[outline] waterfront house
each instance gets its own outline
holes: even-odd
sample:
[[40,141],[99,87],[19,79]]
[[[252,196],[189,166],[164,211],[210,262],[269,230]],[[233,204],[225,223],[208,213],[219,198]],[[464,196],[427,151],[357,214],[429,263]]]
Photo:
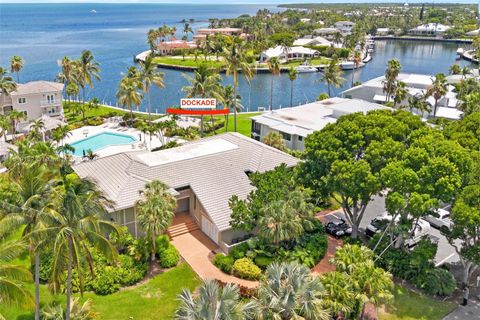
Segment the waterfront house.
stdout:
[[390,33],[390,29],[388,28],[377,28],[376,33],[377,36],[385,36],[389,34]]
[[336,34],[341,32],[340,31],[340,30],[336,28],[330,27],[326,27],[328,28],[319,28],[314,30],[313,33],[316,35],[321,36],[329,40],[333,40],[334,39]]
[[268,171],[283,163],[290,167],[296,165],[298,160],[288,154],[237,133],[226,133],[186,143],[178,147],[154,152],[142,151],[126,152],[75,165],[73,169],[81,177],[87,177],[94,180],[98,186],[114,203],[113,208],[109,208],[108,218],[128,228],[133,235],[140,236],[144,234],[137,225],[135,203],[140,197],[139,191],[143,189],[146,183],[153,180],[160,180],[166,184],[177,199],[176,216],[187,216],[191,220],[189,230],[200,229],[227,253],[233,244],[247,236],[244,232],[233,230],[230,225],[231,211],[228,202],[233,195],[237,195],[240,199],[245,199],[250,191],[254,189],[248,177],[250,173]]
[[173,38],[172,40],[168,41],[163,41],[159,43],[156,50],[158,54],[163,55],[168,55],[172,53],[173,51],[184,50],[192,49],[197,48],[197,44],[196,43],[192,41],[180,40]]
[[315,131],[323,129],[327,124],[336,122],[339,117],[343,115],[358,112],[366,113],[372,110],[385,109],[389,108],[379,104],[357,99],[347,99],[335,97],[328,99],[294,107],[270,111],[267,111],[260,115],[251,118],[252,122],[252,138],[260,141],[269,133],[273,131],[281,134],[287,147],[296,150],[304,150],[305,146],[305,138]]
[[338,29],[342,35],[342,36],[346,36],[351,34],[353,29],[355,25],[355,23],[348,21],[339,21],[334,24],[334,28]]
[[265,62],[274,57],[278,58],[280,61],[285,62],[291,60],[305,59],[309,59],[314,58],[319,56],[319,52],[313,49],[300,46],[297,46],[286,48],[282,46],[278,46],[276,47],[267,49],[267,50],[261,53],[260,58],[260,62]]
[[241,28],[233,28],[228,27],[224,28],[200,28],[196,30],[196,34],[193,36],[193,40],[197,42],[202,41],[208,36],[213,35],[220,34],[226,36],[237,36],[241,38],[245,39],[249,36],[247,34],[243,33]]
[[308,37],[300,38],[296,40],[293,42],[293,46],[331,46],[332,44],[333,43],[323,37],[318,36],[316,37]]
[[414,28],[409,30],[408,33],[412,35],[433,36],[441,36],[452,27],[448,26],[438,23],[426,23],[428,24],[423,24]]
[[477,29],[466,33],[467,36],[472,37],[478,36],[480,33],[480,29]]
[[34,81],[22,84],[22,83],[17,84],[17,89],[8,95],[0,93],[0,114],[7,114],[13,110],[17,110],[25,113],[27,121],[33,121],[40,118],[44,115],[52,117],[63,117],[62,96],[62,92],[64,85],[61,83],[45,81]]
[[[377,103],[393,102],[393,97],[388,98],[383,89],[383,84],[385,80],[384,75],[365,82],[358,86],[348,89],[341,93],[341,97],[352,99],[360,99]],[[429,75],[400,73],[397,80],[406,83],[407,97],[396,105],[401,106],[406,106],[409,104],[408,99],[414,96],[424,96],[433,83],[433,77]],[[446,115],[450,119],[459,119],[462,112],[456,109],[458,102],[454,88],[451,84],[456,82],[456,78],[447,77],[447,81],[450,83],[447,94],[438,101],[437,112],[436,116],[442,116]],[[433,107],[435,103],[434,98],[430,96],[425,100]],[[433,109],[431,114],[424,114],[416,110],[412,111],[423,116],[433,116]],[[452,110],[443,110],[443,108],[448,108]]]

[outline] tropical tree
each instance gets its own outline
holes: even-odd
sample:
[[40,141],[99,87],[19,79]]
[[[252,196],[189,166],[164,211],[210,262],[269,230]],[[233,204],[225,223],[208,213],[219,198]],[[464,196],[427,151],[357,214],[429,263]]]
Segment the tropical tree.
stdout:
[[307,267],[295,262],[283,263],[281,264],[274,262],[267,267],[265,280],[261,282],[258,291],[258,297],[253,297],[246,307],[247,315],[247,319],[276,319],[283,320],[296,319],[315,320],[313,319],[324,320],[329,319],[329,313],[322,300],[324,290],[319,277],[311,273]]
[[467,116],[475,112],[480,112],[480,92],[474,92],[476,93],[472,93],[465,96],[464,101],[463,101],[458,105],[459,109],[463,111],[463,117]]
[[184,40],[188,40],[188,35],[189,33],[193,33],[193,31],[188,22],[185,22],[183,28],[184,38],[183,36]]
[[323,73],[322,81],[326,82],[328,90],[328,94],[330,98],[331,96],[331,86],[340,87],[345,79],[342,78],[343,72],[341,68],[338,63],[338,59],[332,59],[324,70],[324,75]]
[[296,69],[294,67],[290,67],[288,73],[289,80],[291,81],[290,94],[290,107],[293,107],[293,86],[294,82],[297,78],[298,73]]
[[286,151],[287,149],[285,142],[282,136],[279,132],[274,131],[270,131],[263,139],[263,143],[282,151]]
[[462,70],[462,68],[457,64],[453,64],[449,69],[449,73],[453,75],[457,75],[461,74]]
[[5,94],[3,95],[8,95],[12,92],[16,90],[17,86],[15,82],[12,77],[7,75],[7,70],[1,67],[0,68],[0,93]]
[[77,61],[75,65],[76,65],[78,73],[79,78],[78,83],[82,89],[83,97],[83,102],[85,102],[86,90],[86,86],[89,86],[91,89],[94,86],[93,81],[95,78],[98,82],[100,79],[99,72],[100,74],[100,66],[98,62],[94,58],[90,50],[83,50],[81,56]]
[[396,106],[407,98],[408,92],[405,83],[401,81],[397,81],[395,87],[394,97],[393,104],[394,109]]
[[273,84],[274,78],[280,74],[280,63],[277,57],[273,57],[267,61],[268,68],[272,76],[270,78],[270,111],[272,110],[273,106]]
[[0,115],[0,137],[1,135],[4,139],[4,141],[7,141],[7,134],[10,129],[11,131],[12,125],[11,121],[8,116],[2,115]]
[[194,296],[189,290],[184,289],[179,297],[180,305],[175,314],[175,319],[180,320],[239,320],[244,319],[244,306],[241,302],[238,286],[230,283],[221,288],[218,283],[212,280],[209,280],[204,282],[198,290],[198,295]]
[[[48,234],[52,239],[53,246],[52,251],[53,256],[52,267],[52,288],[55,293],[60,291],[62,284],[65,284],[66,302],[65,320],[69,320],[71,311],[72,275],[73,268],[75,268],[79,280],[78,284],[81,292],[83,292],[83,279],[84,275],[81,264],[83,259],[87,259],[89,267],[93,265],[91,248],[95,248],[108,259],[115,261],[117,257],[117,250],[105,236],[118,231],[116,226],[110,222],[100,218],[106,215],[108,207],[112,207],[112,202],[101,193],[93,182],[87,179],[83,179],[74,174],[62,175],[62,183],[52,191],[46,210],[50,213],[49,226],[43,231],[38,231],[39,235]],[[93,274],[93,268],[89,271]],[[65,280],[65,269],[67,273]]]
[[383,82],[383,91],[386,95],[386,102],[389,102],[395,91],[395,87],[397,83],[397,79],[399,74],[400,74],[401,69],[401,65],[399,61],[395,59],[393,59],[387,62],[387,68],[385,72],[385,79]]
[[19,74],[21,70],[22,70],[24,65],[24,59],[23,61],[22,57],[18,56],[14,55],[16,56],[12,56],[10,60],[10,70],[11,72],[15,72],[17,76],[17,83],[21,82],[20,81],[19,78]]
[[353,60],[355,67],[355,68],[352,72],[351,84],[352,88],[354,85],[354,81],[355,75],[358,69],[359,69],[362,62],[362,59],[361,52],[356,50],[353,55]]
[[64,139],[72,134],[70,131],[69,127],[67,125],[63,125],[58,127],[53,130],[52,131],[52,136],[53,140],[63,146]]
[[40,118],[31,123],[29,129],[30,130],[29,134],[33,139],[38,141],[39,140],[45,141],[45,125],[44,121]]
[[[228,86],[224,86],[222,92],[222,96],[223,104],[225,108],[231,110],[236,109],[236,112],[239,112],[243,107],[241,103],[241,97],[238,93],[235,97],[235,91],[233,86],[231,85],[226,85]],[[225,130],[228,131],[229,119],[229,114],[225,115]]]
[[134,117],[133,114],[133,106],[139,107],[142,102],[143,98],[143,94],[141,92],[143,88],[142,83],[138,79],[138,78],[127,75],[121,79],[116,95],[119,104],[124,107],[128,107],[130,111],[130,117],[132,121]]
[[429,103],[426,100],[426,96],[422,94],[418,94],[413,96],[409,97],[408,102],[408,108],[411,112],[414,110],[421,112],[422,117],[423,117],[425,113],[429,113],[431,111],[431,107]]
[[427,96],[432,96],[435,100],[433,113],[434,117],[436,116],[438,104],[439,100],[448,92],[448,83],[446,77],[443,73],[439,73],[435,75],[434,79],[432,79],[432,83],[431,87],[427,89]]
[[[241,72],[244,76],[247,81],[249,81],[253,78],[254,74],[254,70],[248,62],[246,57],[246,53],[242,39],[236,37],[229,39],[228,45],[224,48],[223,55],[225,66],[227,76],[233,75],[234,99],[235,101],[233,105],[237,105],[238,85],[238,73]],[[237,132],[237,112],[234,107],[234,131]]]
[[12,122],[12,139],[15,140],[16,138],[17,127],[21,120],[25,120],[27,118],[25,113],[16,109],[12,109],[14,110],[11,110],[8,116],[9,118]]
[[169,190],[168,186],[157,179],[146,184],[145,189],[140,191],[141,199],[136,202],[137,212],[137,222],[151,240],[152,244],[151,261],[155,261],[156,247],[156,238],[167,230],[171,223],[175,214],[176,200]]
[[143,90],[147,94],[148,110],[149,114],[151,114],[151,105],[150,88],[153,84],[159,88],[165,88],[164,79],[164,73],[158,71],[157,65],[153,63],[153,58],[150,54],[144,61],[140,61],[139,79],[142,83]]

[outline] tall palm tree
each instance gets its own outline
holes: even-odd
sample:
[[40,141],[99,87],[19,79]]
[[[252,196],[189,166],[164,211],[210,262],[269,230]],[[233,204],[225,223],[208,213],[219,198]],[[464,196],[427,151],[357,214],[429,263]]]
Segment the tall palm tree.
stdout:
[[288,73],[289,80],[291,81],[290,94],[290,107],[293,107],[293,86],[294,82],[297,78],[298,73],[296,69],[294,67],[290,67]]
[[393,59],[389,61],[388,60],[387,67],[385,74],[385,79],[383,82],[383,91],[386,95],[386,102],[389,102],[395,90],[395,86],[397,82],[397,78],[400,73],[401,67],[401,65],[399,61],[395,59]]
[[[32,297],[28,289],[24,287],[24,282],[31,281],[31,275],[29,271],[22,266],[12,264],[12,261],[20,256],[24,251],[26,246],[23,242],[13,241],[6,241],[5,239],[1,239],[0,246],[0,301],[4,304],[19,304],[25,306],[32,306]],[[4,319],[4,317],[0,313],[0,319]]]
[[[225,109],[234,110],[238,113],[243,107],[241,103],[241,97],[238,93],[235,97],[235,91],[233,86],[232,85],[228,85],[223,87],[222,94],[223,106],[224,104]],[[228,131],[229,119],[229,114],[225,115],[225,130]]]
[[100,82],[100,66],[98,62],[94,58],[90,50],[83,50],[81,56],[77,62],[78,71],[80,78],[79,84],[82,89],[83,97],[83,102],[85,102],[86,86],[89,86],[91,89],[94,86],[93,81],[95,79]]
[[45,141],[45,124],[44,122],[41,118],[34,121],[34,122],[30,124],[30,135],[35,139],[33,140],[38,140]]
[[133,121],[133,106],[139,107],[142,102],[143,98],[143,94],[141,92],[143,89],[142,83],[138,79],[138,78],[127,75],[121,79],[116,95],[119,104],[124,107],[128,107],[130,111],[130,116]]
[[152,245],[151,262],[155,261],[156,247],[156,238],[161,234],[165,232],[170,225],[175,215],[176,199],[171,193],[167,185],[160,181],[155,180],[146,184],[145,189],[140,191],[141,199],[136,202],[137,214],[137,221],[143,230],[152,241]]
[[338,59],[332,59],[324,70],[324,74],[322,80],[323,81],[327,83],[328,93],[329,97],[331,97],[331,86],[339,87],[343,84],[344,78],[342,78],[343,72],[341,68],[338,63]]
[[359,68],[361,63],[362,63],[362,59],[360,51],[355,51],[353,55],[353,61],[355,65],[354,71],[353,69],[352,72],[351,85],[353,88],[354,82],[354,78],[356,73]]
[[21,111],[14,109],[12,110],[11,110],[8,116],[11,121],[12,121],[12,134],[13,132],[12,139],[14,140],[16,139],[16,135],[17,127],[21,120],[25,120],[27,117],[25,113]]
[[17,89],[17,85],[13,79],[12,77],[7,75],[7,70],[1,67],[0,68],[0,93],[7,95],[9,95],[9,94]]
[[244,306],[241,302],[238,286],[230,283],[221,288],[218,283],[212,280],[206,280],[201,286],[198,291],[198,295],[194,295],[187,289],[183,290],[179,297],[180,305],[175,314],[175,319],[180,320],[224,320],[228,319],[235,320],[239,320],[244,319]]
[[[186,94],[188,98],[196,97],[205,98],[214,98],[220,101],[222,101],[221,79],[220,75],[211,68],[205,63],[201,63],[195,71],[193,77],[185,74],[183,75],[185,79],[189,82],[190,86],[184,86],[182,89]],[[201,120],[201,134],[203,135],[204,130],[203,117],[202,115]]]
[[188,40],[188,35],[189,33],[193,33],[193,31],[188,22],[185,22],[183,27],[184,39],[184,40]]
[[445,95],[448,91],[447,86],[448,88],[448,83],[446,77],[443,73],[439,73],[435,75],[434,79],[432,79],[432,83],[431,87],[427,89],[427,96],[431,96],[435,99],[433,114],[435,118],[437,111],[438,103],[441,98],[445,96]]
[[16,56],[12,56],[10,60],[10,68],[11,72],[15,72],[17,76],[17,83],[19,83],[20,82],[19,77],[19,72],[23,69],[24,63],[24,61],[22,57],[18,56],[14,55]]
[[280,73],[280,63],[277,57],[273,57],[267,61],[268,68],[270,72],[272,75],[270,81],[270,111],[272,110],[273,100],[273,83],[274,77],[279,75]]
[[462,79],[465,79],[471,72],[470,68],[466,66],[465,66],[461,69],[460,74],[462,75]]
[[400,103],[406,99],[408,92],[405,83],[401,81],[397,81],[395,88],[393,104],[394,109],[399,103]]
[[[246,52],[243,41],[239,37],[235,37],[232,39],[230,39],[228,46],[224,48],[223,55],[226,71],[226,76],[233,75],[234,96],[235,100],[234,105],[237,105],[236,101],[238,93],[238,73],[242,72],[246,80],[249,81],[253,78],[254,74],[254,70],[247,60],[246,56]],[[234,131],[237,132],[237,112],[235,107],[234,110]]]
[[329,319],[329,312],[326,310],[322,301],[323,287],[319,277],[311,273],[308,268],[295,262],[283,263],[281,264],[274,262],[267,267],[265,280],[261,282],[258,292],[258,297],[254,297],[246,306],[247,314],[247,319],[274,319],[285,320],[294,319],[317,320]]
[[149,44],[150,50],[154,53],[157,43],[158,37],[158,30],[154,29],[150,29],[147,33],[147,43]]
[[143,84],[143,91],[147,94],[148,98],[147,100],[148,104],[148,110],[150,116],[151,114],[151,105],[150,88],[153,84],[159,88],[165,88],[164,79],[164,73],[158,71],[157,65],[153,63],[153,56],[148,56],[144,61],[140,61],[140,67],[139,74],[140,80]]
[[[46,233],[53,238],[52,287],[55,293],[59,291],[61,284],[66,283],[66,320],[70,320],[72,281],[72,269],[76,268],[81,292],[83,292],[83,273],[81,262],[85,258],[91,267],[93,262],[91,248],[95,248],[109,259],[116,261],[118,252],[105,235],[118,231],[115,225],[101,218],[107,213],[106,208],[111,207],[112,203],[100,192],[92,181],[80,178],[73,173],[62,177],[62,184],[52,191],[47,209],[51,216],[48,227],[40,233]],[[67,270],[67,278],[64,279],[64,270]],[[89,269],[92,274],[93,269]]]
[[425,112],[430,112],[431,108],[426,99],[425,95],[421,94],[419,95],[415,95],[411,97],[410,96],[408,100],[409,102],[409,110],[412,112],[414,110],[420,111],[423,118]]
[[453,64],[449,69],[449,73],[453,75],[457,75],[461,74],[461,72],[462,68],[457,64]]
[[49,181],[52,173],[48,171],[45,166],[26,160],[27,162],[22,165],[21,174],[11,175],[16,172],[14,171],[9,174],[10,181],[17,187],[20,202],[18,206],[0,200],[0,205],[8,214],[0,221],[3,226],[7,226],[9,230],[18,230],[21,226],[25,226],[22,232],[22,237],[28,240],[28,245],[30,256],[34,259],[35,305],[35,319],[39,320],[40,282],[39,278],[40,266],[40,262],[38,246],[38,241],[30,236],[43,222],[45,215],[43,211],[46,202],[45,201],[51,188]]
[[8,116],[2,115],[0,115],[0,137],[3,137],[5,142],[7,141],[7,134],[10,129],[11,131],[12,125],[11,121]]
[[67,125],[63,125],[56,128],[52,131],[52,136],[53,140],[63,146],[64,139],[72,134],[70,131],[68,126]]

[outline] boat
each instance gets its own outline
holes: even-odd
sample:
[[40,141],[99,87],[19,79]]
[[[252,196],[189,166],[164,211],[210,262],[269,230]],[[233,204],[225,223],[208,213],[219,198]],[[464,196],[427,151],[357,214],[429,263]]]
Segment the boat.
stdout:
[[309,73],[318,72],[318,69],[315,67],[311,65],[307,62],[304,62],[304,63],[300,65],[295,68],[298,73]]
[[96,13],[98,12],[94,9],[93,9],[89,12],[92,13]]
[[462,48],[458,48],[456,52],[456,59],[461,59],[463,56],[465,52],[466,51]]
[[352,61],[343,61],[345,62],[341,62],[340,65],[343,70],[351,70],[355,69],[355,63]]
[[370,54],[367,54],[367,55],[363,60],[364,63],[367,63],[371,61],[372,57]]

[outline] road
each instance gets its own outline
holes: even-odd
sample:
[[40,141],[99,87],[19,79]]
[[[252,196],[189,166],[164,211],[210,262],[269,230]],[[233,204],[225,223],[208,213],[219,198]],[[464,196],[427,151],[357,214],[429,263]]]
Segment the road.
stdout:
[[[446,263],[451,263],[458,262],[459,258],[454,248],[450,245],[445,237],[440,232],[440,231],[432,227],[430,231],[430,235],[436,239],[438,239],[438,248],[437,253],[435,259],[435,264],[439,266]],[[366,208],[364,216],[360,226],[361,231],[364,232],[365,228],[370,222],[373,219],[378,215],[386,211],[385,204],[385,198],[381,196],[375,196],[373,200],[369,204]],[[342,212],[335,212],[326,216],[327,220],[338,218],[342,218],[344,216]]]

